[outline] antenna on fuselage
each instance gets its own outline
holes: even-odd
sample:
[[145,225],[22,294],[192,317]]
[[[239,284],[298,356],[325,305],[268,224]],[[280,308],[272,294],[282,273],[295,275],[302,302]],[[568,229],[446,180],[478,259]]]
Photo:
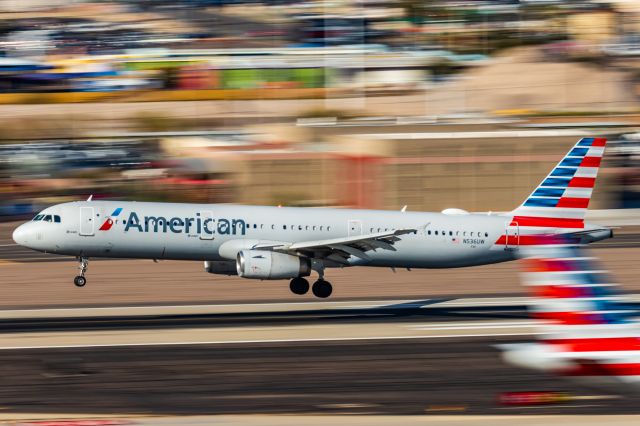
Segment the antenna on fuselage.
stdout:
[[93,194],[91,194],[86,201],[92,201]]

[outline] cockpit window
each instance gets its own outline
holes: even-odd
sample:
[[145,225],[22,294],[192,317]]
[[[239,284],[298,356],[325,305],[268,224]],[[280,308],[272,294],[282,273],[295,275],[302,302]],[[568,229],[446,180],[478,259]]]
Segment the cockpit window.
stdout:
[[54,222],[57,223],[61,223],[61,217],[58,215],[54,215]]
[[52,215],[46,215],[43,220],[47,222],[51,222],[52,220]]
[[33,221],[38,221],[43,220],[41,219],[45,216],[41,214],[36,215],[33,219]]

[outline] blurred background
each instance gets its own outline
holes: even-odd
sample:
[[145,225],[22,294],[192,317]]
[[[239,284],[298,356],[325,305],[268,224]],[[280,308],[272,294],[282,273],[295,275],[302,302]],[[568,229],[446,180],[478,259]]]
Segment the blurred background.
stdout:
[[592,209],[640,208],[638,156],[640,145],[640,4],[635,1],[540,0],[264,1],[222,0],[73,1],[1,0],[0,9],[0,215],[3,219],[29,215],[48,204],[85,197],[169,201],[218,202],[397,209],[406,204],[413,210],[438,210],[454,206],[473,211],[509,210],[518,204],[573,142],[585,135],[607,136],[611,141]]
[[[322,0],[142,0],[136,1],[0,0],[0,223],[0,279],[3,283],[0,322],[1,425],[11,413],[41,414],[152,413],[334,413],[345,414],[580,413],[588,418],[561,418],[563,424],[596,425],[613,422],[611,414],[640,413],[638,401],[596,394],[553,377],[506,366],[493,345],[531,339],[523,295],[515,262],[474,268],[412,271],[349,267],[330,272],[337,283],[333,300],[306,313],[294,312],[308,300],[290,293],[286,285],[218,276],[213,279],[192,262],[113,260],[91,263],[89,287],[73,288],[74,260],[18,248],[9,237],[19,221],[52,204],[88,198],[302,206],[325,206],[436,211],[454,207],[472,211],[507,211],[516,208],[580,137],[606,137],[610,140],[590,208],[603,225],[616,226],[616,238],[595,245],[593,251],[628,291],[640,292],[637,264],[640,226],[640,0]],[[69,425],[164,424],[140,419],[135,422],[55,423]],[[374,333],[388,333],[413,337],[407,340],[366,340]],[[264,424],[324,424],[305,418]],[[396,424],[400,421],[366,419],[359,424]],[[108,313],[118,307],[134,307],[134,314]],[[71,336],[68,348],[57,339],[62,330]],[[59,315],[36,320],[23,315]],[[498,425],[495,415],[482,424]],[[186,341],[225,343],[187,345]],[[317,341],[313,329],[327,333]],[[587,416],[607,413],[607,419]]]

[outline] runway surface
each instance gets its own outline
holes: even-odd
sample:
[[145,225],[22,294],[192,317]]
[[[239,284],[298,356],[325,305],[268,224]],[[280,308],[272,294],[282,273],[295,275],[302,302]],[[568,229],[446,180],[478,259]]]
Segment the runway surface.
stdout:
[[[525,317],[521,299],[471,299],[463,301],[359,301],[304,305],[287,310],[285,305],[242,305],[146,307],[118,307],[83,310],[18,310],[0,312],[3,323],[0,335],[1,412],[121,415],[147,414],[162,415],[207,414],[278,414],[475,415],[627,413],[640,415],[637,401],[589,389],[556,378],[511,367],[502,362],[495,344],[532,340],[537,331],[535,323]],[[518,391],[557,391],[563,398],[552,405],[519,406],[503,405],[497,401],[502,393]],[[8,322],[32,320],[31,329],[5,327]]]
[[[640,408],[635,399],[619,398],[539,374],[503,365],[493,344],[515,341],[508,337],[382,341],[336,341],[285,343],[247,343],[243,344],[45,349],[0,351],[0,369],[3,379],[0,395],[4,412],[135,414],[231,414],[235,413],[328,414],[389,414],[398,415],[421,414],[587,414],[594,413],[639,414]],[[567,395],[566,399],[556,404],[539,406],[504,406],[497,402],[500,393],[514,391],[557,391]]]

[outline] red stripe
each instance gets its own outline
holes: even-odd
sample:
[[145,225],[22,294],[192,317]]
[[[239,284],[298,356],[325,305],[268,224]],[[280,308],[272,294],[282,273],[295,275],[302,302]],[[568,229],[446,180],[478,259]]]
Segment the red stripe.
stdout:
[[581,364],[576,368],[563,373],[566,375],[573,376],[640,376],[640,363],[609,363],[603,364],[593,362],[595,363]]
[[556,207],[579,208],[587,208],[589,203],[590,198],[587,198],[561,197]]
[[595,178],[577,177],[573,177],[567,186],[571,187],[592,188],[594,187],[595,183]]
[[525,216],[514,216],[512,220],[513,222],[517,222],[517,225],[522,226],[548,227],[553,228],[584,228],[584,219],[558,218],[535,217]]
[[594,138],[594,140],[591,146],[594,147],[604,147],[606,144],[606,138]]
[[545,343],[556,345],[561,345],[569,347],[565,350],[572,352],[584,352],[607,351],[617,351],[640,350],[640,338],[636,337],[611,337],[609,338],[583,338],[561,339],[551,339],[545,340]]
[[[538,245],[561,244],[565,244],[566,242],[563,238],[551,236],[537,235],[522,235],[518,236],[512,235],[508,235],[509,240],[508,242],[510,246],[521,245]],[[507,235],[503,235],[498,238],[494,244],[499,245],[506,245],[507,241]]]
[[536,297],[543,298],[576,298],[583,297],[587,296],[586,292],[584,288],[576,287],[571,287],[560,285],[541,285],[534,288],[533,292]]
[[599,167],[601,163],[601,157],[584,157],[581,163],[580,162],[580,167]]

